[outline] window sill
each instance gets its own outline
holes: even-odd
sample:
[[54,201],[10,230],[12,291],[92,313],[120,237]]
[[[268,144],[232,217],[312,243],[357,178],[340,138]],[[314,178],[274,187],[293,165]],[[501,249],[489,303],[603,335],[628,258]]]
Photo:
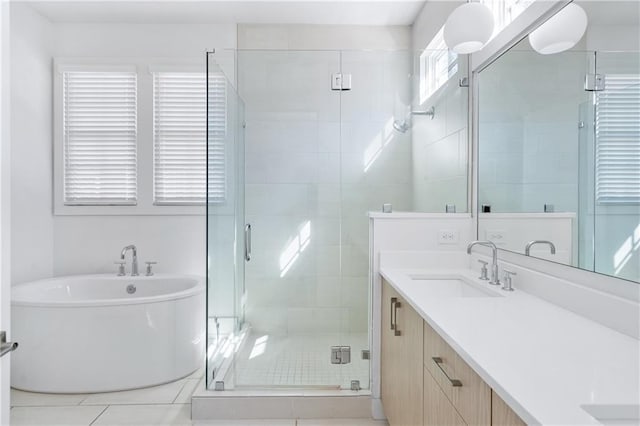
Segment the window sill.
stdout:
[[142,206],[138,205],[134,206],[75,206],[59,205],[54,207],[54,216],[203,216],[207,213],[205,205],[197,206]]

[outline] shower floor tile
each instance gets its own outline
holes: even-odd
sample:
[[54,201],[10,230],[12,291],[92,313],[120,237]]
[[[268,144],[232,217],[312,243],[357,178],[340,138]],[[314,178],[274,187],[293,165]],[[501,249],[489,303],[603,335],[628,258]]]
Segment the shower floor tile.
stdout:
[[[370,361],[362,359],[361,351],[368,348],[368,337],[367,333],[275,336],[252,332],[236,357],[234,366],[231,371],[231,381],[236,388],[249,387],[279,387],[288,388],[321,387],[350,389],[352,380],[359,380],[362,388],[368,388]],[[351,346],[351,362],[347,364],[330,364],[331,346]]]

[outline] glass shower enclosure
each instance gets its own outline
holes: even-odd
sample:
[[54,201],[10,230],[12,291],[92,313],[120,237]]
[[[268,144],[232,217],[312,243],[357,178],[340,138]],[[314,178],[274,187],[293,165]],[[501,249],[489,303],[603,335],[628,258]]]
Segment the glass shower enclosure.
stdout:
[[[207,388],[212,389],[279,389],[370,390],[371,361],[370,349],[372,322],[369,265],[369,211],[380,211],[383,204],[392,204],[394,211],[410,211],[425,194],[415,194],[415,188],[423,191],[425,177],[413,171],[417,155],[423,155],[424,147],[412,146],[412,126],[427,132],[425,125],[438,125],[445,134],[453,117],[466,111],[466,93],[456,85],[456,90],[465,94],[436,107],[436,118],[411,114],[414,54],[409,51],[369,51],[237,50],[207,55],[208,97],[209,199],[207,205],[207,257],[208,315]],[[455,155],[442,154],[453,163],[455,179],[462,166],[465,184],[466,149],[464,140],[455,136],[432,146],[449,150],[449,139],[453,139]]]

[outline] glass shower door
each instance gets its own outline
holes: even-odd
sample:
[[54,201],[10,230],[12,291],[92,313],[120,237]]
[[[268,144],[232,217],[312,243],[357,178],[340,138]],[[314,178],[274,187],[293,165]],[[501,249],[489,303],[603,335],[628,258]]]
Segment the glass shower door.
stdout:
[[[206,129],[207,153],[207,230],[207,333],[206,378],[207,388],[212,389],[231,385],[229,372],[233,365],[233,356],[242,341],[242,326],[244,315],[242,300],[244,277],[244,104],[226,75],[233,75],[234,60],[207,53],[207,125]],[[226,69],[218,63],[226,64]]]
[[339,388],[342,384],[341,364],[331,364],[331,347],[341,345],[341,325],[345,318],[341,301],[340,108],[340,92],[331,90],[331,75],[340,72],[340,55],[334,51],[238,51],[238,88],[247,105],[245,200],[246,204],[246,222],[252,225],[252,258],[245,266],[247,340],[236,356],[234,370],[236,388]]

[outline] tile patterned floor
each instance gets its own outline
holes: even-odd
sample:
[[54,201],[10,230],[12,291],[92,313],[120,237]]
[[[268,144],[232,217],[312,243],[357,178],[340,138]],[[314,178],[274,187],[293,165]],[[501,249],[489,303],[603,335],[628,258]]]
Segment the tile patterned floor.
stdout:
[[149,388],[127,391],[96,394],[72,395],[62,395],[31,393],[11,389],[11,426],[121,426],[126,425],[149,426],[207,426],[211,425],[238,426],[327,426],[331,425],[352,426],[386,426],[387,422],[364,419],[337,419],[297,420],[293,419],[273,420],[223,420],[203,422],[191,422],[191,395],[199,384],[203,386],[201,370],[188,377],[168,384]]
[[[350,390],[351,380],[359,380],[362,388],[369,388],[369,360],[362,360],[361,351],[368,348],[368,335],[364,333],[312,335],[293,335],[285,337],[273,336],[252,332],[240,352],[236,355],[235,368],[235,384],[239,387],[269,386],[278,387],[316,386],[339,387]],[[330,364],[330,350],[331,346],[351,346],[351,363],[342,365]]]

